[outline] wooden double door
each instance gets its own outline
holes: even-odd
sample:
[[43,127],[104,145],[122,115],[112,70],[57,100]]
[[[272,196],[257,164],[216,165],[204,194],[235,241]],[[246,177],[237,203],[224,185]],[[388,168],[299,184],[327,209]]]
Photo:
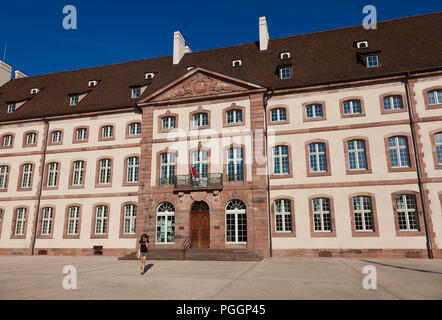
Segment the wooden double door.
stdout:
[[190,216],[190,224],[191,228],[190,228],[192,244],[194,248],[210,248],[210,218],[209,211],[191,211]]

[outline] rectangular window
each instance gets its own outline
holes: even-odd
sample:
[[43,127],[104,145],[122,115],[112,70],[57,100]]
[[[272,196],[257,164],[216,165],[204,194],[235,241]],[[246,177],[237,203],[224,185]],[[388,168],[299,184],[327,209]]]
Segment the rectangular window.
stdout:
[[113,137],[113,126],[103,126],[102,129],[102,138],[109,138]]
[[175,173],[175,154],[170,152],[171,153],[165,153],[161,154],[161,165],[160,172],[161,170],[160,177],[160,185],[163,186],[172,185],[174,181]]
[[26,164],[22,166],[23,171],[21,187],[24,188],[31,188],[32,173],[33,165],[31,164]]
[[428,104],[431,105],[433,105],[442,104],[442,90],[434,90],[427,93]]
[[135,99],[140,97],[141,93],[141,88],[132,88],[131,93],[132,100],[133,99]]
[[8,166],[0,166],[0,189],[6,189],[8,178],[9,169]]
[[403,108],[402,104],[402,100],[401,96],[387,96],[389,97],[384,97],[383,102],[384,100],[384,110],[394,110],[401,109]]
[[124,228],[123,233],[126,234],[135,234],[136,232],[136,206],[134,205],[126,205],[124,208]]
[[44,208],[43,211],[42,224],[41,235],[45,236],[46,235],[51,235],[52,231],[53,223],[53,208]]
[[70,235],[78,235],[79,226],[80,212],[80,208],[75,206],[69,208],[69,214],[68,229],[67,234]]
[[315,173],[320,172],[327,172],[326,148],[324,143],[313,143],[308,146],[309,152],[310,171]]
[[16,222],[15,235],[19,236],[23,236],[25,233],[26,224],[27,214],[27,210],[24,208],[18,208],[17,211]]
[[108,207],[106,206],[101,205],[96,207],[96,213],[95,230],[95,234],[100,235],[102,235],[106,234],[107,226],[108,211]]
[[111,160],[109,159],[103,159],[101,160],[100,161],[100,169],[99,180],[99,184],[110,184],[111,180]]
[[416,207],[416,197],[413,195],[397,195],[395,198],[396,201],[397,217],[400,231],[419,231],[419,225]]
[[28,145],[32,145],[36,143],[36,133],[28,133],[26,136],[26,144]]
[[355,197],[352,199],[353,205],[353,210],[355,226],[355,230],[360,232],[367,231],[374,231],[373,217],[372,202],[370,197],[361,196],[359,197]]
[[73,164],[72,186],[78,186],[83,185],[84,173],[84,161],[75,161]]
[[192,154],[192,165],[196,172],[197,176],[198,179],[203,178],[207,178],[208,176],[208,152],[204,150],[200,150],[198,151],[194,151]]
[[162,130],[167,130],[176,128],[176,118],[174,117],[165,117],[163,118],[162,119]]
[[242,110],[230,110],[229,112],[228,110],[226,117],[228,118],[226,119],[228,124],[233,123],[241,123],[243,120],[242,114]]
[[358,100],[348,100],[350,101],[345,101],[343,104],[344,115],[351,114],[360,114],[361,112],[361,102]]
[[365,146],[365,142],[362,140],[353,140],[348,142],[347,141],[348,157],[349,166],[350,170],[368,170],[367,163]]
[[87,136],[87,129],[85,128],[81,128],[76,130],[76,139],[80,141],[81,140],[86,140]]
[[48,166],[48,173],[47,186],[49,187],[53,187],[57,186],[58,176],[59,163],[50,163]]
[[131,136],[136,135],[140,135],[141,133],[141,124],[139,123],[131,123],[129,127],[129,135]]
[[276,225],[276,232],[291,232],[292,230],[291,204],[290,200],[284,199],[280,199],[282,200],[276,200],[274,203],[275,216],[276,222],[275,227]]
[[322,118],[323,116],[323,112],[322,105],[320,104],[314,104],[306,106],[306,117],[307,119]]
[[388,142],[390,157],[391,168],[401,168],[410,166],[408,148],[407,137],[392,137],[388,139]]
[[442,165],[442,132],[441,132],[434,134],[435,145],[436,151],[437,163],[440,165]]
[[71,96],[70,99],[70,106],[76,106],[78,104],[79,100],[79,96]]
[[280,79],[288,79],[292,77],[292,68],[289,66],[285,67],[280,67]]
[[379,65],[379,59],[378,55],[371,55],[366,57],[367,61],[367,67],[378,67]]
[[193,119],[194,127],[207,126],[208,126],[208,115],[209,114],[205,113],[194,114]]
[[9,114],[14,112],[16,109],[16,105],[14,104],[9,104],[7,109],[7,113]]
[[244,181],[244,168],[243,149],[241,148],[230,148],[227,153],[228,165],[228,172],[227,181],[233,182],[234,181]]
[[278,146],[273,148],[273,154],[274,168],[273,173],[276,174],[289,174],[289,161],[288,146]]
[[287,120],[287,113],[285,108],[278,108],[276,109],[272,109],[271,112],[271,120],[272,122],[285,121]]
[[12,146],[12,135],[7,135],[3,137],[3,146],[6,147]]
[[139,157],[131,157],[127,159],[127,182],[129,183],[133,183],[138,182],[139,172]]
[[55,131],[53,132],[52,133],[52,137],[51,142],[54,143],[60,143],[61,141],[62,132],[60,131]]
[[314,228],[315,232],[331,232],[332,230],[331,216],[330,205],[330,200],[327,198],[317,198],[312,200],[313,202],[313,218]]

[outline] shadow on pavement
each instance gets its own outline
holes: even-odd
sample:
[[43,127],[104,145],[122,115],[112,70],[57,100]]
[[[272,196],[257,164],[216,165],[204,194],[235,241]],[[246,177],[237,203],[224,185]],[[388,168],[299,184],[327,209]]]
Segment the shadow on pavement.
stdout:
[[442,274],[442,272],[431,271],[427,270],[412,268],[387,264],[379,262],[362,259],[359,260],[366,262],[380,265],[390,267],[406,270],[421,272],[425,273]]
[[149,270],[155,265],[153,264],[150,264],[146,265],[144,269],[144,273],[145,273]]

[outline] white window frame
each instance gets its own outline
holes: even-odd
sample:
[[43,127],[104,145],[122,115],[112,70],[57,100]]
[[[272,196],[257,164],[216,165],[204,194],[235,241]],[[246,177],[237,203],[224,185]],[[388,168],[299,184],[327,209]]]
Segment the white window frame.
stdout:
[[74,106],[78,105],[79,101],[79,96],[77,95],[73,96],[71,96],[70,99],[70,105],[71,107]]
[[[350,171],[355,171],[368,170],[368,162],[366,148],[366,143],[364,140],[358,139],[354,139],[346,142],[347,146],[347,153],[348,166]],[[351,168],[350,156],[351,152],[355,154],[355,158],[356,168]],[[365,168],[361,167],[360,158],[360,153],[364,153],[365,163]],[[364,148],[360,149],[359,147],[358,149],[358,141],[362,141],[364,145]],[[355,149],[351,150],[349,144],[352,143],[354,148]]]
[[[356,232],[373,232],[374,230],[374,226],[373,205],[372,198],[369,196],[356,196],[351,199],[351,200],[353,208],[354,226]],[[356,214],[360,214],[361,215],[362,225],[362,229],[357,230],[356,218]],[[371,209],[365,209],[364,204],[364,198],[370,199],[369,200]],[[368,228],[366,224],[366,219],[368,215],[371,222],[371,228]],[[356,198],[359,203],[360,209],[356,209],[355,206],[355,200]]]
[[[193,117],[193,127],[197,128],[200,127],[204,127],[209,125],[209,116],[207,112],[199,112],[201,113],[194,114]],[[205,124],[203,123],[206,122]],[[206,120],[208,121],[205,121]]]
[[112,159],[108,158],[103,159],[99,160],[99,171],[100,169],[99,176],[99,184],[110,184],[111,182]]
[[132,122],[129,126],[129,136],[140,135],[141,133],[141,123],[137,122],[133,123]]
[[[313,228],[314,232],[323,233],[331,233],[333,228],[332,222],[331,201],[329,198],[315,198],[311,200],[312,202],[312,218]],[[315,214],[319,214],[320,216],[321,229],[320,230],[316,230],[315,219]],[[325,215],[329,215],[330,219],[330,230],[325,230],[324,214]],[[315,211],[314,200],[320,200],[320,207],[319,211]],[[328,204],[329,210],[324,210],[324,200],[328,201]]]
[[29,164],[24,164],[23,167],[21,188],[31,188],[33,165],[28,163]]
[[36,134],[35,132],[31,132],[26,135],[26,144],[28,145],[32,145],[36,144]]
[[[239,200],[232,200],[227,203],[225,211],[225,226],[226,224],[225,233],[225,240],[227,244],[246,244],[248,239],[247,234],[247,209],[245,203]],[[239,241],[239,225],[240,215],[245,215],[246,227],[245,232],[246,230],[246,241]],[[228,241],[228,237],[227,233],[228,229],[228,215],[233,215],[234,231],[234,241]],[[229,205],[233,206],[233,209],[228,209]]]
[[48,170],[47,187],[56,187],[58,183],[58,177],[59,163],[57,162],[52,162],[48,164]]
[[[290,168],[289,147],[285,145],[279,145],[272,148],[273,164],[273,174],[276,175],[286,175],[290,173]],[[284,172],[284,168],[283,163],[284,163],[283,159],[287,158],[287,172]],[[283,154],[283,150],[285,150],[288,152],[285,154]],[[277,166],[278,167],[280,172],[276,172],[276,171]],[[275,154],[276,149],[278,152],[278,154]],[[278,166],[276,165],[278,162]]]
[[7,113],[10,114],[14,112],[15,112],[16,108],[16,104],[15,103],[13,104],[9,104],[7,108]]
[[[437,90],[432,90],[427,93],[427,98],[429,106],[430,105],[435,105],[442,104],[442,94],[438,93],[442,91],[441,89],[435,89]],[[433,95],[433,97],[431,100],[434,100],[435,103],[430,103],[430,98],[429,95]]]
[[[192,163],[192,167],[194,167],[198,178],[207,178],[209,173],[209,168],[208,170],[209,164],[209,155],[207,150],[196,150],[192,152],[191,163]],[[203,169],[203,168],[207,168],[207,172]]]
[[43,209],[42,216],[41,235],[44,236],[49,236],[52,234],[53,222],[53,217],[54,209],[51,207],[46,207],[44,208]]
[[[368,68],[372,68],[379,67],[379,55],[375,54],[374,55],[370,55],[366,56],[366,64]],[[372,56],[373,57],[377,58],[375,60],[371,60]],[[376,61],[375,62],[375,63],[372,62]]]
[[[347,100],[343,102],[343,113],[344,115],[348,115],[361,114],[362,112],[362,101],[360,100],[355,99],[353,100]],[[346,112],[345,104],[348,103],[349,103],[350,107],[350,112]],[[359,112],[356,112],[355,107],[356,107],[356,103],[354,102],[357,102],[359,106]]]
[[25,208],[18,208],[16,214],[16,220],[15,231],[14,235],[17,236],[24,236],[26,228],[27,216],[27,209]]
[[136,233],[136,214],[137,206],[134,204],[128,204],[124,206],[124,219],[123,234],[127,235],[131,235]]
[[86,128],[80,128],[76,129],[76,140],[79,141],[86,140],[87,136],[88,129]]
[[[169,183],[174,177],[176,173],[176,160],[175,153],[171,152],[160,153],[160,185],[169,185]],[[165,172],[166,176],[163,176],[163,172]],[[167,183],[164,183],[164,180],[167,180]],[[167,160],[165,161],[167,162],[163,162],[163,159]]]
[[[283,66],[279,68],[279,71],[280,79],[288,79],[292,78],[292,67],[290,66]],[[288,70],[288,75],[286,75],[286,72],[284,72]]]
[[[399,110],[404,108],[403,105],[402,96],[398,95],[390,95],[392,96],[387,96],[383,98],[384,110],[388,111],[389,110]],[[399,98],[400,103],[400,107],[396,107],[398,106],[393,102],[395,101],[394,98]],[[388,100],[390,108],[387,108],[385,101]]]
[[[320,118],[324,117],[324,113],[323,106],[324,105],[316,103],[318,104],[310,104],[305,107],[305,115],[306,119],[311,119]],[[312,110],[312,116],[309,116],[308,113],[308,109],[311,108]],[[318,115],[318,111],[320,110],[321,111],[321,115]]]
[[[291,201],[288,199],[278,199],[274,201],[275,226],[275,232],[278,233],[291,233],[293,229],[292,210]],[[278,230],[278,224],[277,222],[279,216],[281,220],[281,222],[282,230]],[[287,216],[290,220],[290,226],[286,226],[286,220]],[[277,206],[277,202],[279,202],[282,204],[278,205]],[[287,206],[289,210],[287,212],[286,208]],[[279,207],[282,210],[278,210]]]
[[[229,182],[234,181],[244,181],[244,170],[245,172],[244,163],[244,152],[242,147],[232,147],[234,148],[229,148],[227,151],[227,179]],[[230,172],[230,168],[233,164],[233,173]],[[230,178],[232,173],[233,175],[233,179]],[[242,174],[242,177],[238,176]],[[232,157],[229,156],[232,155]]]
[[228,110],[226,113],[226,122],[227,124],[238,123],[242,123],[243,121],[243,114],[241,109],[236,109],[232,110]]
[[[395,196],[396,208],[396,217],[398,225],[399,231],[406,231],[404,232],[411,231],[420,231],[419,220],[417,208],[417,198],[415,195],[411,194],[401,194]],[[405,215],[406,229],[400,229],[399,217],[399,213],[404,213]],[[411,214],[415,215],[417,228],[416,229],[410,227],[410,216]],[[407,204],[407,197],[413,197],[414,201],[414,208],[410,209]],[[401,197],[405,205],[403,209],[399,209],[397,203],[398,197]]]
[[126,176],[128,184],[129,183],[134,183],[139,181],[139,164],[140,158],[136,156],[132,156],[132,157],[127,158],[127,171]]
[[[275,108],[270,111],[270,118],[271,122],[276,122],[287,121],[287,109],[285,108]],[[285,119],[282,119],[282,114],[281,110],[284,110]],[[276,113],[276,120],[273,120],[273,114]]]
[[8,181],[9,169],[10,168],[6,165],[1,165],[0,168],[0,189],[6,189]]
[[72,206],[67,210],[69,210],[67,235],[78,235],[79,228],[80,212],[80,207],[76,206]]
[[112,125],[106,125],[102,127],[102,133],[101,131],[102,137],[103,138],[112,138],[114,135],[114,126]]
[[[308,152],[309,150],[308,156],[308,160],[309,164],[310,172],[315,173],[325,173],[329,171],[327,160],[327,151],[326,144],[322,142],[314,142],[308,145]],[[325,162],[326,166],[325,170],[321,170],[321,163],[320,158],[321,160],[321,155],[324,155]],[[317,170],[314,170],[311,165],[311,156],[313,156],[315,160],[317,168]],[[324,151],[319,151],[319,146],[320,144],[324,145]],[[315,146],[315,151],[311,152],[310,148],[311,144]]]
[[84,184],[84,180],[83,182],[84,176],[84,167],[85,161],[81,160],[75,160],[73,163],[72,183],[73,186],[80,186]]
[[[392,137],[389,137],[388,140],[389,155],[390,159],[390,164],[392,168],[405,168],[410,167],[411,163],[410,155],[409,151],[408,140],[406,136],[396,136]],[[398,161],[398,165],[394,165],[391,160],[392,149],[396,151],[396,153]],[[400,151],[405,148],[407,156],[408,164],[403,163],[403,160],[401,156],[401,152]],[[399,142],[399,138],[404,139],[405,143],[405,145],[400,146]],[[390,146],[389,142],[391,138],[392,139],[394,139],[395,146]]]
[[175,129],[176,127],[176,117],[174,116],[166,116],[161,119],[161,123],[162,129],[163,130]]
[[12,146],[12,143],[13,139],[12,135],[5,135],[3,138],[3,146],[6,147]]
[[107,223],[109,211],[109,207],[106,205],[98,205],[97,207],[96,205],[95,216],[95,234],[98,235],[105,235],[107,232],[107,227],[108,229]]
[[131,91],[131,97],[132,99],[136,99],[140,97],[141,95],[141,87],[136,87],[138,88],[132,88]]
[[51,137],[52,135],[51,140],[51,142],[54,143],[59,143],[61,142],[62,132],[63,131],[57,130],[55,131],[53,131]]

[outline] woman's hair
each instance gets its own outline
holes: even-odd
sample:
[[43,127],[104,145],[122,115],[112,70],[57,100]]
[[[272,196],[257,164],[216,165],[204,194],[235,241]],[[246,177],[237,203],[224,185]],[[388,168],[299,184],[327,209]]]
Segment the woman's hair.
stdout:
[[140,238],[140,241],[142,241],[143,237],[146,237],[146,240],[148,240],[148,238],[147,234],[142,234]]

